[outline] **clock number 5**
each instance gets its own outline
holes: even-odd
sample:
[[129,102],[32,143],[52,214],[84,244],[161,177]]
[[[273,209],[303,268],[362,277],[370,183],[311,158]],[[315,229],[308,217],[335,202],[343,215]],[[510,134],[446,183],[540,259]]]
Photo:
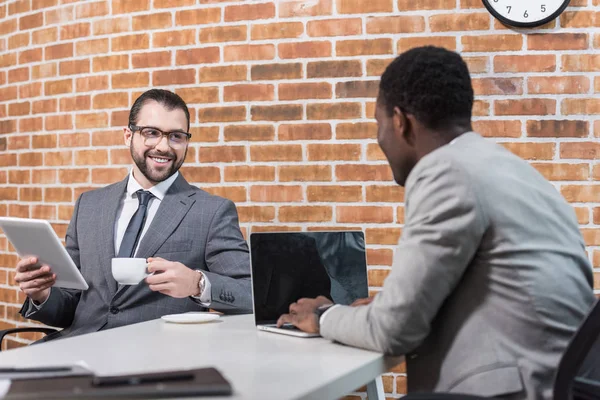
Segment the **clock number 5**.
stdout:
[[541,6],[541,12],[546,12],[546,7],[543,3]]

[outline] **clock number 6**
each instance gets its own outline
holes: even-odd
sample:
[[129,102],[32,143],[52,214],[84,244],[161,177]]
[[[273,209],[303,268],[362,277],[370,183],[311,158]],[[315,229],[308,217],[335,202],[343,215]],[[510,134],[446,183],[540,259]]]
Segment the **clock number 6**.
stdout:
[[528,18],[528,15],[527,10],[525,11],[523,16],[526,18]]

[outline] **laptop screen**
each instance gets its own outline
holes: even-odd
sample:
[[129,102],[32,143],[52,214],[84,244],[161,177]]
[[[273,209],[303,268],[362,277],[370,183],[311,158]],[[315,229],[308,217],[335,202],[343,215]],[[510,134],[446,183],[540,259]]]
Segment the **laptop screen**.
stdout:
[[323,295],[337,304],[347,305],[360,298],[368,297],[367,268],[364,234],[359,231],[338,231],[334,232],[305,232],[251,233],[250,239],[254,312],[256,324],[274,324],[281,315],[288,312],[290,304],[303,297],[314,298]]

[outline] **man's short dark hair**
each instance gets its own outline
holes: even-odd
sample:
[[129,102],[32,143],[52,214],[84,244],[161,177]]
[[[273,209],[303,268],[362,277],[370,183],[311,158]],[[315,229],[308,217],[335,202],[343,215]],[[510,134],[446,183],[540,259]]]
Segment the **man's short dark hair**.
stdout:
[[162,89],[150,89],[137,98],[131,108],[129,116],[129,125],[136,125],[139,113],[144,104],[145,104],[149,101],[155,101],[163,106],[168,110],[180,109],[184,111],[187,119],[187,131],[189,131],[190,125],[190,114],[187,106],[183,99],[178,95],[170,91]]
[[388,115],[392,115],[394,107],[399,107],[402,111],[413,115],[426,126],[432,129],[438,129],[449,123],[462,122],[469,123],[471,118],[474,95],[468,68],[466,64],[458,53],[439,47],[425,46],[408,50],[397,57],[386,69],[382,76],[380,84],[380,98],[387,109]]

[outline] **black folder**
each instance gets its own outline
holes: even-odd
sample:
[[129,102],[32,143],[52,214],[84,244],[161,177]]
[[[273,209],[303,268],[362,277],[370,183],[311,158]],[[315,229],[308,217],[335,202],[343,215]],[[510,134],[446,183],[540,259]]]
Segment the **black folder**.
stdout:
[[12,381],[5,399],[20,399],[109,398],[149,398],[219,396],[228,396],[232,394],[232,388],[230,384],[216,368],[202,368],[200,369],[182,370],[112,376],[72,375],[46,377],[35,376],[27,377],[22,375]]

